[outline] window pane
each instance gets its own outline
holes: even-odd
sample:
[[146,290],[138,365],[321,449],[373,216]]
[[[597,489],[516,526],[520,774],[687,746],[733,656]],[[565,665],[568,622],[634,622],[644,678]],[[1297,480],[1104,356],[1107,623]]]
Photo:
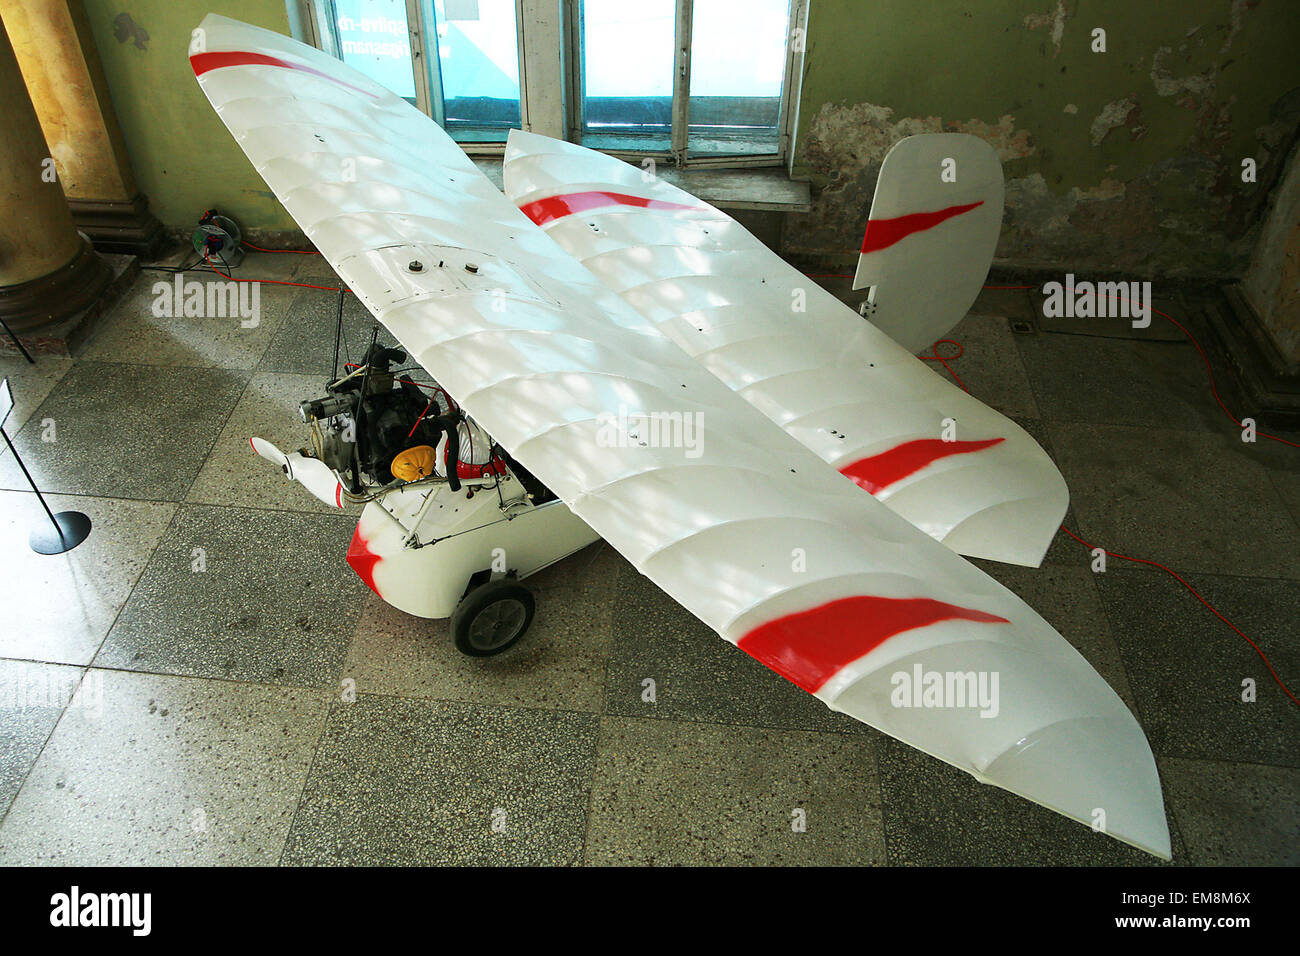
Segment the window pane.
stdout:
[[585,145],[611,149],[668,150],[671,146],[671,125],[674,60],[675,0],[582,0],[582,141]]
[[779,148],[780,109],[786,62],[789,0],[695,0],[693,13],[688,144],[689,154],[775,154]]
[[425,43],[428,50],[437,50],[437,72],[431,84],[431,96],[436,96],[441,87],[443,126],[460,142],[503,142],[510,128],[521,126],[518,41],[514,0],[434,0],[431,18],[426,7],[426,30],[432,21],[437,35]]
[[410,102],[415,103],[415,88],[406,11],[404,0],[335,0],[330,4],[339,52],[342,61]]

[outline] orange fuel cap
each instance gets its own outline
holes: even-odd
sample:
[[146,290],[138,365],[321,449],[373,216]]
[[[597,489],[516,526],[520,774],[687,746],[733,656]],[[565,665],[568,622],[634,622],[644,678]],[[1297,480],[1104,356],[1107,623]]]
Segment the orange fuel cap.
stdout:
[[403,481],[409,482],[430,476],[435,472],[436,450],[428,445],[420,445],[406,449],[395,456],[390,466],[390,470],[395,477]]

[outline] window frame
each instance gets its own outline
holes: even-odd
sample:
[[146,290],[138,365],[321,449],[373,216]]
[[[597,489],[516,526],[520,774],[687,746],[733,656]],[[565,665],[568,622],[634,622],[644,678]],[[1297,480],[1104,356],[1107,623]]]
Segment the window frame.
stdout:
[[[524,129],[577,143],[582,141],[582,35],[581,0],[515,0],[519,61],[521,125]],[[714,168],[791,167],[800,101],[810,0],[789,0],[785,63],[778,126],[778,151],[767,154],[690,154],[689,145],[691,38],[695,0],[676,0],[672,114],[669,149],[600,149],[610,155],[637,163],[647,158],[685,168]],[[424,23],[433,16],[433,0],[405,0],[417,107],[443,126],[441,94],[432,88],[427,63]],[[333,56],[339,56],[337,40],[329,24],[320,22],[327,0],[285,0],[294,35]],[[504,153],[504,142],[467,142],[457,142],[470,156],[498,156]]]

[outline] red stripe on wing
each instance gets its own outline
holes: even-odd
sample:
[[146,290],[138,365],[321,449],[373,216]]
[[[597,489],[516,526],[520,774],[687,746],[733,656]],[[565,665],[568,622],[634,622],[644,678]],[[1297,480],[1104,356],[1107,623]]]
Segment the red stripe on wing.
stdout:
[[373,99],[379,99],[374,94],[308,66],[264,54],[242,51],[216,51],[195,54],[190,56],[190,61],[196,76],[200,76],[209,71],[226,67],[248,65],[269,65],[303,72],[323,78],[343,87],[363,94]]
[[853,596],[784,616],[755,628],[738,641],[738,646],[765,665],[813,694],[846,665],[862,657],[894,635],[947,620],[966,620],[984,623],[1009,623],[1004,617],[927,598],[889,598],[874,596]]
[[670,209],[687,210],[699,207],[643,197],[605,191],[585,191],[548,197],[524,204],[519,209],[534,222],[540,226],[572,214],[595,208],[614,205],[625,205],[653,209]]
[[875,494],[940,459],[954,455],[972,453],[1003,442],[1002,436],[989,439],[965,441],[944,441],[940,439],[919,439],[903,443],[885,452],[858,461],[844,467],[840,471],[870,493]]
[[951,206],[937,211],[911,214],[889,219],[868,220],[861,251],[867,254],[893,245],[910,235],[927,230],[949,219],[983,205],[983,200],[968,204]]

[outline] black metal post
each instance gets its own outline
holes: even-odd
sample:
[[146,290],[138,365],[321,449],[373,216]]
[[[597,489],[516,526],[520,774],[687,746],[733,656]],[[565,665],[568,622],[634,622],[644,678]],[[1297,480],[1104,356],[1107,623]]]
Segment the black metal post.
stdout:
[[36,364],[34,359],[24,346],[20,340],[3,319],[0,319],[0,326],[27,360],[30,364]]
[[57,542],[46,532],[34,529],[29,536],[29,544],[34,551],[43,554],[58,554],[71,550],[85,540],[91,529],[90,519],[82,513],[73,511],[62,512],[57,515],[53,513],[6,432],[0,426],[0,433],[54,527],[58,538]]

